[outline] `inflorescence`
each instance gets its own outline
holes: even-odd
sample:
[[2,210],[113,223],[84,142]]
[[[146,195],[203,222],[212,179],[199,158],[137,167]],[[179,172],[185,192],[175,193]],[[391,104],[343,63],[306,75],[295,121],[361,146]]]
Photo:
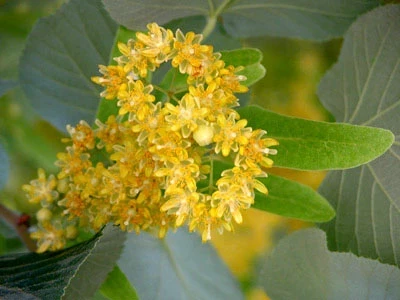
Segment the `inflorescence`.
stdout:
[[[102,76],[91,79],[105,89],[100,95],[109,101],[117,101],[118,115],[111,115],[105,120],[96,120],[93,128],[83,120],[76,127],[66,126],[70,137],[63,142],[69,143],[64,153],[59,153],[56,164],[60,169],[59,174],[47,176],[41,168],[38,172],[38,178],[23,186],[31,203],[40,203],[42,208],[37,212],[38,228],[30,235],[38,242],[38,252],[60,249],[77,236],[80,228],[98,230],[108,223],[114,223],[125,231],[157,230],[160,238],[164,237],[168,229],[188,224],[189,230],[201,232],[203,241],[210,240],[212,229],[233,231],[233,222],[242,223],[241,210],[249,208],[254,201],[255,190],[267,194],[267,188],[257,178],[266,176],[264,169],[271,167],[273,162],[268,155],[278,152],[268,147],[278,145],[276,140],[265,137],[266,131],[247,127],[247,122],[233,109],[239,105],[236,93],[243,93],[249,89],[241,83],[247,78],[236,73],[242,69],[225,65],[220,53],[214,53],[212,45],[201,45],[202,35],[190,32],[185,35],[179,29],[174,33],[153,23],[148,25],[148,33],[136,33],[136,38],[117,45],[122,56],[114,58],[116,65],[99,65]],[[148,82],[149,74],[166,62],[186,76],[187,89],[181,93],[172,93]],[[215,175],[215,163],[221,160],[230,160],[233,167]],[[163,100],[155,99],[154,89],[164,93]]]

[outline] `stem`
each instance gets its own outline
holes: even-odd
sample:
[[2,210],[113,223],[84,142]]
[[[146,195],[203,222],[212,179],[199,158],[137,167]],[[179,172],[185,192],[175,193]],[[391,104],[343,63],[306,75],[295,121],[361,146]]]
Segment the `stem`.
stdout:
[[207,1],[209,2],[210,10],[210,14],[207,20],[207,24],[204,28],[202,33],[204,40],[212,33],[216,25],[217,19],[218,17],[229,3],[232,1],[230,0],[225,0],[215,11],[214,8],[212,1]]
[[24,214],[20,215],[17,214],[3,205],[4,204],[0,204],[0,217],[6,221],[7,223],[13,227],[22,241],[30,251],[34,252],[37,249],[36,244],[30,237],[29,232],[28,233],[29,226],[26,221],[22,221],[24,217],[27,217]]

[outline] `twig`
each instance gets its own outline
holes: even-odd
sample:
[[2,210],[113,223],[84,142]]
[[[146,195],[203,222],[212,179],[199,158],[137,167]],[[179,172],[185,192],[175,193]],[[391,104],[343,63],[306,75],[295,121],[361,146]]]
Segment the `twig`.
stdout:
[[6,222],[14,228],[20,238],[29,250],[33,252],[37,250],[36,244],[30,237],[28,230],[29,228],[29,216],[25,214],[19,215],[6,207],[2,204],[0,204],[0,218],[4,219]]

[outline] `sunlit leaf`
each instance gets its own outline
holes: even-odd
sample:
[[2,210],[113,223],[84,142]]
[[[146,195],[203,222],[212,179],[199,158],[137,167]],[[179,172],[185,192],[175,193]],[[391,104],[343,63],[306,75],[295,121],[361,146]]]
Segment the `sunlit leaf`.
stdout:
[[[337,210],[337,217],[322,228],[327,231],[329,249],[341,251],[351,251],[359,255],[379,259],[384,262],[400,265],[400,116],[400,5],[389,5],[375,10],[360,18],[350,29],[346,35],[338,62],[321,81],[318,94],[323,104],[331,111],[338,121],[356,124],[381,127],[391,130],[397,138],[394,144],[383,156],[368,164],[356,169],[329,173],[319,190]],[[367,139],[371,149],[382,146],[375,141]]]
[[350,0],[340,1],[318,0],[320,1],[306,0],[301,1],[293,0],[278,1],[274,0],[245,0],[233,1],[213,0],[209,1],[193,0],[186,1],[172,0],[149,0],[145,1],[123,0],[103,0],[106,8],[117,22],[129,28],[137,30],[143,30],[146,24],[152,22],[164,24],[172,20],[190,16],[204,16],[212,21],[219,20],[230,35],[236,37],[271,36],[293,37],[317,40],[322,40],[343,35],[346,30],[358,16],[379,5],[379,1],[375,0],[354,1]]
[[[58,299],[62,296],[66,299],[79,299],[91,297],[104,280],[118,258],[123,244],[125,235],[117,229],[115,230],[110,226],[90,240],[65,250],[56,252],[40,254],[33,253],[25,254],[17,254],[0,257],[0,286],[9,289],[17,289],[42,299]],[[7,297],[8,293],[1,296]]]
[[[252,207],[282,216],[298,219],[311,222],[325,222],[330,220],[334,217],[335,213],[329,202],[315,191],[309,187],[294,181],[277,176],[269,173],[267,178],[256,178],[260,181],[267,187],[268,191],[267,195],[261,193],[257,191],[255,193],[255,202]],[[213,163],[213,175],[214,185],[221,176],[222,171],[232,168],[234,165],[216,160]]]
[[[275,147],[278,151],[277,155],[271,157],[274,161],[274,166],[307,170],[340,169],[351,168],[368,162],[383,154],[389,148],[393,142],[393,135],[390,131],[377,128],[335,123],[320,122],[285,116],[265,110],[259,107],[253,106],[238,109],[240,116],[248,120],[249,127],[265,129],[268,133],[266,136],[277,139],[280,145]],[[372,143],[375,147],[370,147]]]
[[109,299],[122,300],[137,300],[139,299],[137,295],[136,291],[132,286],[126,277],[122,272],[118,266],[115,266],[114,268],[108,275],[105,282],[102,285],[100,289],[101,293]]
[[98,64],[108,64],[110,51],[112,47],[117,27],[103,8],[100,0],[91,0],[85,1],[71,0],[52,16],[39,20],[29,36],[20,63],[20,82],[25,93],[39,114],[61,130],[65,130],[66,124],[75,124],[80,120],[93,121],[100,101],[99,95],[101,88],[90,81],[90,77],[98,74]]
[[397,299],[400,294],[400,270],[392,266],[383,264],[375,260],[358,257],[350,253],[339,253],[329,252],[326,245],[326,238],[323,231],[316,229],[307,229],[296,232],[285,238],[278,244],[262,266],[259,278],[260,284],[272,299],[296,299],[300,300],[319,299]]
[[172,299],[238,299],[243,299],[243,295],[237,283],[210,244],[202,244],[201,239],[196,233],[189,234],[186,228],[181,228],[176,233],[170,232],[165,239],[159,239],[147,233],[129,235],[122,255],[118,264],[129,280],[136,287],[139,298],[143,300]]

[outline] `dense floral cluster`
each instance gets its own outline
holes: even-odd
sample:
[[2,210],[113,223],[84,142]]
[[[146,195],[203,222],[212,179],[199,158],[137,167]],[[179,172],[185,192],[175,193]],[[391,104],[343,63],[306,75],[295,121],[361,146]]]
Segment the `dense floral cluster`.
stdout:
[[[254,201],[255,190],[267,193],[266,187],[256,178],[266,176],[263,168],[272,166],[272,161],[267,156],[277,151],[269,148],[278,144],[276,140],[264,137],[266,132],[246,127],[247,123],[233,108],[238,106],[238,98],[233,94],[247,92],[247,87],[240,83],[247,78],[236,74],[240,69],[230,66],[226,66],[219,53],[214,53],[212,46],[201,44],[202,35],[190,32],[185,35],[179,30],[174,33],[153,23],[148,25],[148,33],[136,33],[136,39],[117,45],[122,56],[115,58],[116,65],[100,66],[101,77],[93,77],[94,82],[104,87],[101,96],[109,100],[117,101],[118,115],[110,115],[107,120],[96,120],[94,129],[82,120],[76,127],[67,126],[70,136],[65,153],[59,153],[56,165],[61,169],[57,176],[46,176],[43,170],[39,170],[39,177],[23,187],[32,203],[41,203],[42,209],[37,213],[38,227],[31,237],[38,240],[39,252],[63,248],[68,239],[74,239],[80,226],[97,230],[109,222],[119,225],[122,230],[137,231],[157,228],[159,237],[164,237],[168,229],[188,224],[189,230],[202,232],[202,241],[211,239],[211,228],[232,231],[234,222],[242,223],[241,210],[249,208]],[[188,78],[186,93],[181,97],[146,82],[149,74],[167,61]],[[232,161],[232,168],[215,175],[214,163],[222,158]],[[166,92],[161,102],[151,93],[156,89]]]

